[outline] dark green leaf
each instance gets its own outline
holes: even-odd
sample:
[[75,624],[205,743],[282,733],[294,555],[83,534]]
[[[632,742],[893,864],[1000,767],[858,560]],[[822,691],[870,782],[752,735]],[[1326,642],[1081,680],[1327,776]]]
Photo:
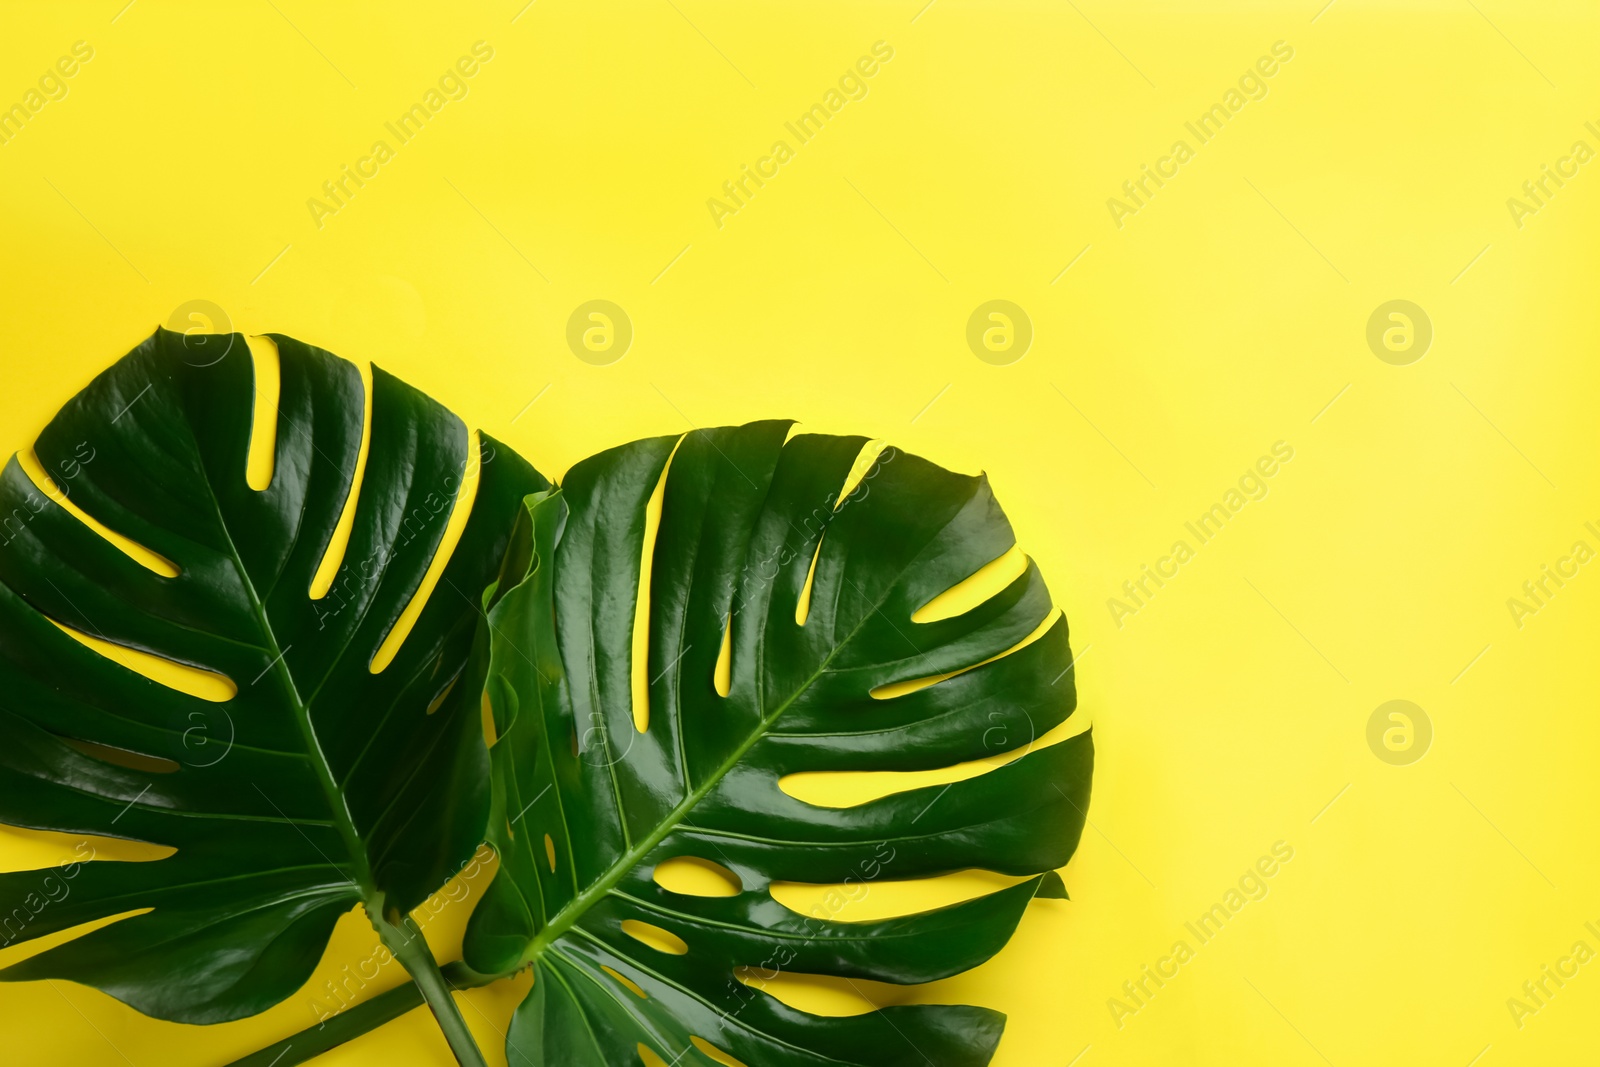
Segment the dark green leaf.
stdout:
[[[886,451],[858,489],[835,507],[863,439],[789,434],[787,423],[769,422],[636,442],[578,464],[558,492],[535,495],[490,598],[492,660],[487,687],[501,737],[492,749],[498,793],[489,828],[503,865],[469,923],[465,961],[480,972],[536,965],[535,987],[517,1011],[507,1041],[510,1062],[548,1067],[597,1067],[638,1062],[640,1044],[670,1063],[707,1062],[692,1036],[754,1065],[977,1065],[989,1062],[1004,1019],[977,1007],[913,1005],[847,1018],[821,1018],[797,1011],[737,980],[736,967],[917,984],[975,967],[1005,944],[1032,896],[1065,896],[1054,870],[1071,857],[1082,830],[1093,756],[1087,732],[1033,751],[987,774],[834,810],[801,802],[779,788],[780,776],[802,771],[927,770],[1019,750],[1069,717],[1076,704],[1065,620],[1006,656],[1050,617],[1050,600],[1035,566],[982,604],[944,621],[913,622],[914,612],[1012,547],[1014,537],[984,478],[959,476],[902,452]],[[970,867],[1029,877],[1010,889],[928,913],[857,924],[801,915],[784,908],[768,891],[774,881],[824,883],[918,878]],[[649,586],[648,729],[636,730],[631,698],[633,634],[649,501],[669,463]],[[686,855],[717,862],[739,880],[736,896],[704,897],[670,892],[652,878],[658,863]],[[682,956],[651,948],[622,929],[629,919],[667,931],[688,945]],[[944,680],[888,700],[870,695],[882,685],[954,673]],[[731,684],[723,697],[713,679],[731,619]],[[795,619],[816,556],[808,616]]]
[[[471,516],[438,584],[392,662],[375,675],[368,667],[434,560],[468,463],[466,428],[440,405],[375,367],[372,371],[370,442],[347,550],[329,593],[314,601],[308,593],[350,492],[363,436],[363,384],[356,366],[286,337],[275,337],[281,364],[273,480],[260,492],[245,482],[254,390],[251,355],[241,335],[190,339],[160,330],[69,401],[36,441],[38,460],[86,514],[172,562],[174,578],[144,567],[37,489],[13,457],[0,480],[0,821],[33,828],[134,839],[177,849],[156,862],[94,862],[0,876],[0,927],[11,944],[133,910],[147,909],[0,971],[0,980],[64,978],[95,986],[153,1016],[187,1022],[217,1022],[256,1013],[292,994],[311,974],[337,917],[357,903],[395,923],[457,870],[479,843],[490,798],[480,722],[481,656],[474,675],[468,657],[482,614],[477,598],[498,567],[522,497],[548,484],[517,456],[484,437]],[[232,679],[237,695],[215,704],[162,685],[89,649],[54,624]]]

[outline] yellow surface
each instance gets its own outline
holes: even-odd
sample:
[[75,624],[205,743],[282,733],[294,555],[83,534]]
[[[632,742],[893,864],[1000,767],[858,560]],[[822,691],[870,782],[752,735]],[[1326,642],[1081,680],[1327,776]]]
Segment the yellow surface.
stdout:
[[[60,402],[190,300],[212,301],[239,330],[285,332],[398,373],[557,475],[581,456],[630,438],[775,415],[883,438],[961,470],[985,469],[1073,627],[1084,713],[1094,719],[1099,755],[1089,830],[1066,878],[1074,901],[1034,904],[1011,947],[977,972],[899,997],[989,1003],[1012,1017],[995,1064],[1530,1065],[1586,1061],[1600,1035],[1600,965],[1570,959],[1575,941],[1600,950],[1594,566],[1569,559],[1576,541],[1600,549],[1600,483],[1593,458],[1597,256],[1600,76],[1593,4],[1491,0],[1186,3],[739,3],[650,0],[609,9],[557,0],[445,3],[357,13],[301,0],[216,4],[11,4],[0,39],[0,105],[20,102],[79,40],[93,49],[0,147],[0,440],[23,450]],[[371,960],[373,934],[349,915],[310,988],[259,1019],[204,1030],[154,1022],[89,989],[60,983],[0,987],[0,1029],[17,1063],[209,1065],[315,1020],[323,984]],[[445,1045],[420,1011],[324,1062],[445,1064]],[[786,130],[880,42],[893,51],[805,144]],[[471,994],[466,1014],[493,1058],[519,986]],[[75,839],[5,832],[0,853],[16,869],[71,857]],[[474,74],[446,79],[437,112],[405,144],[387,130],[463,58]],[[1395,299],[1424,308],[1433,336],[1421,360],[1383,346],[1425,333],[1417,320],[1368,319]],[[1236,110],[1205,142],[1186,129],[1242,82]],[[1423,724],[1373,714],[1392,699],[1423,709],[1432,747],[1408,765]],[[339,205],[307,206],[350,166],[372,175]],[[448,955],[467,906],[450,901],[427,928]],[[770,175],[738,204],[706,205],[749,166]],[[1522,989],[1548,967],[1577,971],[1535,1004]],[[926,899],[895,886],[870,886],[866,909]],[[1216,503],[1230,517],[1207,542],[1186,529]],[[1206,943],[1186,928],[1217,903],[1229,917]],[[1533,603],[1522,590],[1548,566],[1570,575]]]

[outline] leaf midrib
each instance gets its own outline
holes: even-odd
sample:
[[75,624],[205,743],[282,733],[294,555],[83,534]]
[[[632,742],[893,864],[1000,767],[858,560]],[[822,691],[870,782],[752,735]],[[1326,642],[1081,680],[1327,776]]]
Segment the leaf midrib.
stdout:
[[641,859],[680,825],[685,816],[717,786],[728,773],[734,769],[784,712],[825,673],[835,657],[859,632],[879,606],[881,602],[870,612],[865,612],[847,635],[838,641],[818,666],[773,712],[763,717],[742,742],[704,783],[696,787],[665,816],[653,832],[618,858],[605,875],[563,907],[557,914],[533,939],[520,958],[519,967],[538,960],[544,951],[564,934],[601,898],[613,890]]
[[331,767],[310,720],[309,709],[301,698],[273,628],[244,565],[222,511],[210,478],[204,478],[205,483],[219,527],[227,541],[228,552],[260,631],[267,643],[266,650],[274,655],[270,665],[281,683],[306,749],[307,761],[313,769],[356,874],[355,882],[362,892],[363,900],[375,918],[382,914],[382,895],[377,889],[368,858],[342,790],[334,778]]

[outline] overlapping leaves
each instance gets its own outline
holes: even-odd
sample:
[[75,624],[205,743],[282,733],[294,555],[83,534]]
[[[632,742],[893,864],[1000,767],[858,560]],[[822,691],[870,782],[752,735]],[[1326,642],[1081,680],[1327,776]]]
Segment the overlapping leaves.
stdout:
[[[1013,535],[986,482],[889,450],[847,500],[838,499],[865,440],[790,433],[788,423],[766,422],[635,442],[580,462],[557,491],[513,453],[485,438],[475,465],[458,419],[376,368],[368,397],[353,365],[279,336],[273,477],[261,490],[245,481],[256,382],[244,338],[211,338],[197,346],[163,330],[106,372],[65,407],[35,444],[39,462],[68,492],[44,492],[13,458],[0,483],[0,822],[141,841],[175,850],[148,863],[97,862],[0,875],[0,901],[23,901],[4,928],[11,944],[103,919],[117,920],[0,971],[0,980],[63,977],[96,986],[159,1018],[210,1023],[262,1011],[306,981],[338,915],[362,903],[383,933],[439,886],[487,835],[502,865],[471,919],[457,980],[482,982],[532,966],[536,978],[507,1035],[513,1065],[591,1067],[640,1062],[812,1065],[987,1064],[1004,1018],[978,1006],[904,1005],[843,1019],[808,1015],[746,983],[748,973],[788,972],[911,984],[959,974],[1000,950],[1034,897],[1065,895],[1058,876],[1081,835],[1093,762],[1088,733],[1036,748],[1076,707],[1068,633],[1032,563],[1001,591],[953,616],[918,622],[919,608],[1012,548]],[[935,911],[861,923],[790,911],[773,892],[776,883],[910,880],[972,867],[1019,878],[1012,887]],[[779,783],[796,772],[928,771],[1000,755],[998,769],[841,808],[804,803]],[[421,997],[407,986],[354,1009],[317,1037],[260,1054],[287,1065],[403,1011]],[[96,639],[223,679],[231,695],[217,701],[167,686],[94,650]],[[716,862],[735,880],[730,896],[676,892],[656,877],[665,862],[690,857]],[[478,469],[470,513],[431,596],[420,600],[466,469]],[[314,588],[326,554],[348,534],[343,563],[327,592]],[[476,1060],[465,1027],[440,1018],[458,1054]],[[497,736],[486,751],[478,715],[486,696]],[[406,636],[392,662],[375,661],[397,627]]]

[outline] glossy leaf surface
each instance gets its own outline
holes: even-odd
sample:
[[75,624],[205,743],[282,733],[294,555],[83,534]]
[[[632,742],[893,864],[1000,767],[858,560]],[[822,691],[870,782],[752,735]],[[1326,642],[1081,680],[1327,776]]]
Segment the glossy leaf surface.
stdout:
[[[195,338],[159,331],[72,398],[36,441],[37,460],[57,485],[38,488],[13,457],[0,477],[0,514],[8,517],[0,549],[0,821],[30,828],[132,839],[176,850],[147,863],[99,861],[0,875],[9,945],[112,916],[127,916],[0,971],[3,980],[62,978],[95,986],[153,1016],[187,1022],[216,1022],[255,1013],[287,997],[310,976],[337,917],[357,903],[397,921],[452,875],[478,845],[490,800],[480,714],[482,656],[473,674],[469,653],[482,618],[478,595],[495,574],[524,496],[548,484],[513,452],[484,438],[473,458],[464,424],[434,401],[374,367],[369,404],[357,366],[285,337],[274,337],[278,358],[273,475],[263,490],[246,482],[256,381],[245,337]],[[438,555],[458,494],[471,493],[471,512],[436,584],[393,657],[374,662]],[[196,696],[108,658],[67,631],[205,672],[217,693]],[[320,598],[310,592],[360,473],[343,562]],[[73,513],[73,509],[149,551],[121,548]]]
[[[1026,751],[1071,714],[1076,704],[1067,633],[1033,564],[1001,591],[955,617],[916,623],[912,614],[1013,547],[1014,536],[984,477],[959,476],[907,454],[886,450],[847,499],[839,500],[864,439],[788,434],[788,423],[766,422],[635,442],[579,463],[556,492],[535,496],[489,597],[492,653],[487,689],[497,724],[495,810],[489,825],[503,865],[469,923],[465,961],[476,970],[501,973],[532,962],[536,984],[515,1014],[506,1049],[513,1065],[598,1067],[641,1062],[642,1049],[668,1063],[712,1064],[709,1048],[750,1066],[987,1064],[1004,1025],[998,1012],[971,1006],[906,1005],[832,1019],[800,1012],[739,980],[778,971],[902,983],[930,982],[976,966],[1002,948],[1034,895],[1064,896],[1056,869],[1072,856],[1084,823],[1093,758],[1088,733]],[[969,868],[1024,877],[1014,887],[932,912],[862,923],[791,912],[770,893],[773,882],[835,883],[911,879]],[[781,777],[803,771],[919,771],[1024,751],[1020,758],[966,780],[896,792],[849,808],[802,803],[779,786]],[[659,864],[684,857],[713,862],[732,874],[731,896],[673,892],[655,879]],[[647,709],[634,706],[635,654],[646,655]],[[896,696],[881,688],[928,677],[943,679]],[[641,572],[648,561],[647,611],[640,606]],[[659,528],[649,542],[659,484]]]

